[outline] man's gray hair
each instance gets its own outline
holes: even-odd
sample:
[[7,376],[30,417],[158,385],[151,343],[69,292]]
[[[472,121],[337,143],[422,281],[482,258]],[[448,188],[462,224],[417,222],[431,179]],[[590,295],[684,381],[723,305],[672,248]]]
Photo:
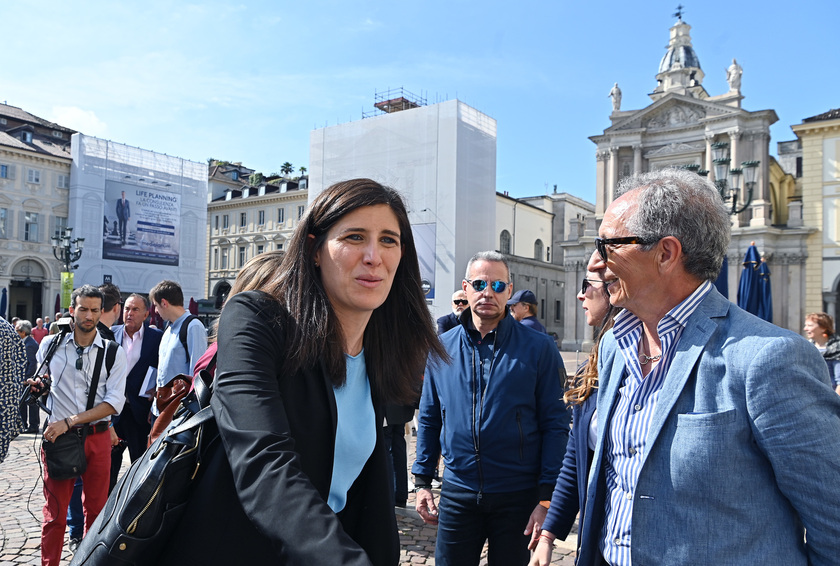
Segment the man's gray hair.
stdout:
[[629,233],[642,239],[657,240],[671,235],[680,241],[684,256],[684,266],[687,272],[703,281],[713,281],[718,277],[730,239],[730,216],[718,192],[712,183],[705,178],[687,170],[670,168],[632,176],[622,180],[615,193],[616,198],[629,192],[638,190],[637,209],[626,225]]
[[509,282],[510,278],[510,267],[504,255],[498,252],[490,250],[491,251],[482,251],[473,255],[468,262],[465,274],[465,279],[470,279],[470,272],[472,264],[478,261],[499,262],[504,263],[508,276],[507,276]]
[[24,332],[24,334],[28,336],[31,335],[32,325],[30,321],[26,320],[19,320],[15,326],[15,330]]

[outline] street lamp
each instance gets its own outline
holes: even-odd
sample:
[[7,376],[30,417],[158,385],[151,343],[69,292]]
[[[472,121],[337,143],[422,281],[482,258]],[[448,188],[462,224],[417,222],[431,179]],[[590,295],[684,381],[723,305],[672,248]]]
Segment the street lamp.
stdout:
[[84,238],[72,239],[72,228],[69,227],[57,232],[51,238],[51,242],[55,258],[62,263],[60,302],[62,309],[70,307],[70,299],[74,286],[72,270],[79,267],[73,263],[82,257]]
[[84,238],[80,238],[72,239],[72,228],[67,227],[61,232],[57,231],[51,238],[51,242],[55,258],[61,262],[63,267],[63,272],[71,272],[79,266],[73,263],[82,257],[84,242]]
[[[730,168],[731,158],[730,160],[729,144],[724,142],[716,142],[711,145],[715,174],[715,185],[718,190],[723,201],[727,203],[731,201],[730,215],[737,215],[744,211],[750,206],[753,196],[753,191],[757,178],[759,161],[745,161],[741,163],[741,168]],[[745,196],[743,205],[739,207],[739,195],[742,190],[742,174],[744,184]],[[697,173],[704,176],[709,175],[707,170],[701,170]]]

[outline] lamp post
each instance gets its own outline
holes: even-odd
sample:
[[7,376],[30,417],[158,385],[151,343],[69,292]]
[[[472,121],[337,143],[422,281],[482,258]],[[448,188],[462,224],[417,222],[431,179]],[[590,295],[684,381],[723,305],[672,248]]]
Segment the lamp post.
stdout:
[[[741,163],[741,168],[730,168],[731,161],[730,157],[729,144],[724,142],[717,142],[711,144],[715,175],[715,185],[725,203],[731,202],[730,215],[737,215],[744,211],[750,206],[753,196],[753,191],[757,178],[759,161],[745,161]],[[739,195],[744,191],[743,205],[739,206]],[[700,170],[696,172],[704,176],[708,175],[708,170]],[[743,175],[743,188],[741,185]]]
[[70,298],[73,288],[73,270],[79,267],[73,264],[82,256],[84,243],[84,238],[72,238],[72,228],[64,228],[63,232],[57,231],[51,238],[51,242],[55,258],[62,263],[61,284],[61,308],[68,308],[70,305]]

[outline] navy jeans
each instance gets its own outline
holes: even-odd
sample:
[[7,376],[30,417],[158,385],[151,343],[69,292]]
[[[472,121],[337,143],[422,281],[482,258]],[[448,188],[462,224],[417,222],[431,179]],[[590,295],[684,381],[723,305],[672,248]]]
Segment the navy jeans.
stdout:
[[508,566],[527,565],[531,554],[527,548],[530,538],[523,533],[532,512],[538,503],[538,493],[537,488],[514,492],[482,494],[452,486],[449,482],[444,481],[438,506],[439,514],[435,560],[436,566],[477,566],[484,543],[488,540],[488,566]]
[[67,523],[69,530],[69,537],[73,539],[82,540],[84,533],[84,514],[82,500],[82,489],[83,483],[80,476],[76,480],[67,515]]

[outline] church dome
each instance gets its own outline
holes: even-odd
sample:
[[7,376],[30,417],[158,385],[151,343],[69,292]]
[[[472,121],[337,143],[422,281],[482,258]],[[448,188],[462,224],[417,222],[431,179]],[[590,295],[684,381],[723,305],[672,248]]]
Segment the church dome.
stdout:
[[683,68],[701,68],[698,57],[690,44],[683,44],[681,45],[674,45],[670,46],[660,63],[658,73],[664,73],[674,69]]

